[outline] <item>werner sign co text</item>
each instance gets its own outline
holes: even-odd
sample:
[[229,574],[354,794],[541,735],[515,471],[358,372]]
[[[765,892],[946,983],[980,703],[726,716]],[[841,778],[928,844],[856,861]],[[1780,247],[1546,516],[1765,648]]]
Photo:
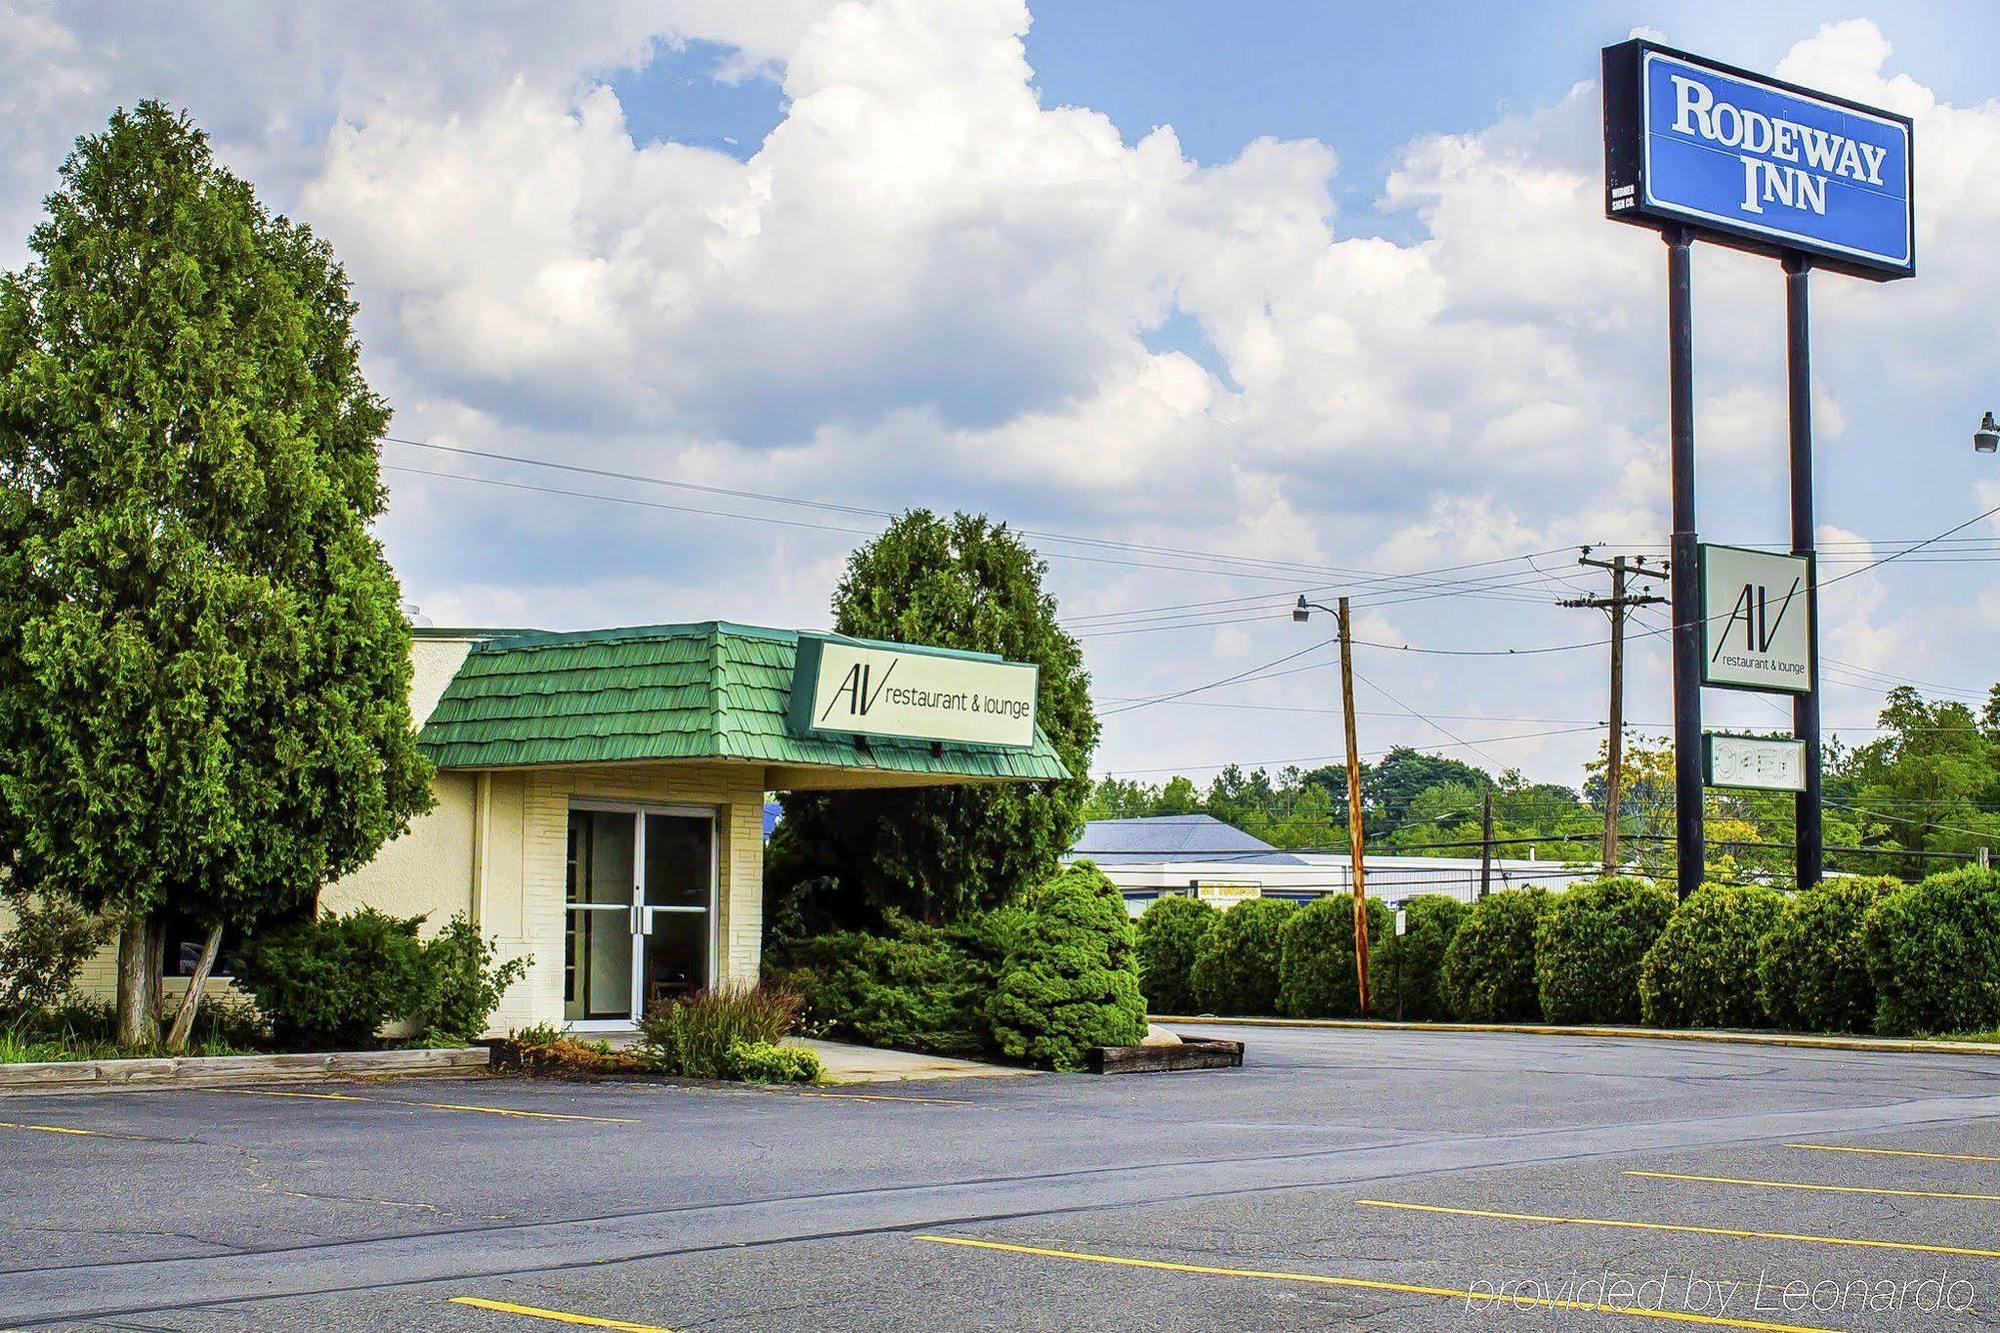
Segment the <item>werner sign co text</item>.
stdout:
[[1799,252],[1825,267],[1878,279],[1910,276],[1914,271],[1911,122],[1906,118],[1634,40],[1604,51],[1607,214],[1616,220],[1656,227],[1685,222],[1718,241],[1768,253]]

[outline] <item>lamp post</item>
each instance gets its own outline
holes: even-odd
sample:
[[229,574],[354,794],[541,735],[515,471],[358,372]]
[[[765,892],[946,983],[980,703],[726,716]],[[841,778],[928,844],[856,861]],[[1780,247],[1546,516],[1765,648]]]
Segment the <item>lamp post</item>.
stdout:
[[1346,597],[1339,598],[1335,609],[1311,602],[1301,593],[1292,611],[1293,621],[1305,624],[1314,608],[1337,616],[1340,657],[1349,814],[1348,819],[1352,886],[1358,1010],[1362,1017],[1367,1017],[1370,1005],[1369,964],[1364,858],[1364,843],[1358,745],[1354,705],[1349,604]]
[[2000,424],[1992,411],[1987,411],[1973,436],[1975,450],[1982,453],[1994,453],[2000,450]]

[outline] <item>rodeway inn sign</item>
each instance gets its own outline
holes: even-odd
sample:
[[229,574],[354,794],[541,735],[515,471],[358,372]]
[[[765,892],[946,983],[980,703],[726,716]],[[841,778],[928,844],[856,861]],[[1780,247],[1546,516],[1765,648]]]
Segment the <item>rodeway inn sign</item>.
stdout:
[[1725,234],[1735,244],[1769,253],[1787,249],[1813,254],[1825,267],[1877,279],[1914,274],[1911,121],[1902,117],[1635,40],[1606,50],[1607,211],[1615,219],[1656,227],[1663,220],[1682,221]]
[[1034,745],[1039,667],[987,655],[873,643],[816,635],[800,635],[788,723],[794,733],[889,738],[1024,748]]

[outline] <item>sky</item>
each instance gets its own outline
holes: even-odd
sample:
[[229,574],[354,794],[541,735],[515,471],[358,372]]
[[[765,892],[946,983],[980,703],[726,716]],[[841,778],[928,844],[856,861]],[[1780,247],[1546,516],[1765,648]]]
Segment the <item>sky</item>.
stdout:
[[[0,266],[16,267],[65,151],[118,106],[155,96],[187,109],[268,204],[326,235],[353,279],[367,376],[395,408],[381,539],[425,622],[571,628],[714,619],[822,628],[845,553],[907,507],[985,512],[1029,535],[1085,656],[1106,730],[1093,769],[1144,780],[1340,758],[1332,625],[1290,620],[1292,598],[1353,598],[1362,751],[1404,744],[1573,786],[1603,737],[1606,622],[1555,601],[1604,587],[1576,548],[1660,559],[1667,525],[1663,247],[1655,236],[1602,218],[1597,51],[1635,32],[1915,117],[1919,277],[1886,285],[1821,274],[1812,281],[1818,507],[1825,579],[1822,634],[1826,719],[1848,744],[1865,742],[1889,685],[1975,701],[2000,673],[2000,526],[1989,520],[1893,564],[1865,564],[2000,504],[2000,462],[1969,447],[1981,411],[2000,408],[2000,112],[1992,69],[2000,12],[1987,4],[1601,3],[1366,5],[1178,0],[659,0],[641,5],[0,4]],[[1696,408],[1701,535],[1749,546],[1787,539],[1782,282],[1776,263],[1702,245],[1695,255]],[[1647,610],[1628,651],[1627,718],[1657,736],[1671,714],[1661,615]],[[1711,726],[1784,727],[1782,700],[1709,692]]]

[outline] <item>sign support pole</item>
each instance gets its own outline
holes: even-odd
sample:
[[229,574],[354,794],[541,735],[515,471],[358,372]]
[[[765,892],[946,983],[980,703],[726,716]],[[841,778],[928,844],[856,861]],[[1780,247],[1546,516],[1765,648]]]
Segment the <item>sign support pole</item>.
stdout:
[[1685,225],[1667,227],[1662,234],[1668,248],[1668,320],[1672,514],[1671,561],[1673,691],[1674,695],[1677,895],[1684,900],[1701,882],[1705,872],[1703,818],[1704,792],[1701,747],[1702,618],[1695,518],[1695,475],[1692,364],[1691,265],[1692,232]]
[[1348,598],[1342,595],[1337,602],[1349,815],[1349,834],[1352,880],[1358,1015],[1367,1018],[1370,1007],[1369,956],[1362,793],[1351,658],[1351,623]]
[[[1816,543],[1813,495],[1808,286],[1811,261],[1805,254],[1788,253],[1783,260],[1786,288],[1792,555],[1812,557]],[[1805,787],[1795,795],[1796,886],[1803,891],[1822,878],[1823,844],[1820,709],[1817,650],[1819,626],[1817,575],[1816,570],[1805,591],[1809,633],[1807,649],[1812,664],[1811,689],[1793,698],[1794,734],[1805,746]]]

